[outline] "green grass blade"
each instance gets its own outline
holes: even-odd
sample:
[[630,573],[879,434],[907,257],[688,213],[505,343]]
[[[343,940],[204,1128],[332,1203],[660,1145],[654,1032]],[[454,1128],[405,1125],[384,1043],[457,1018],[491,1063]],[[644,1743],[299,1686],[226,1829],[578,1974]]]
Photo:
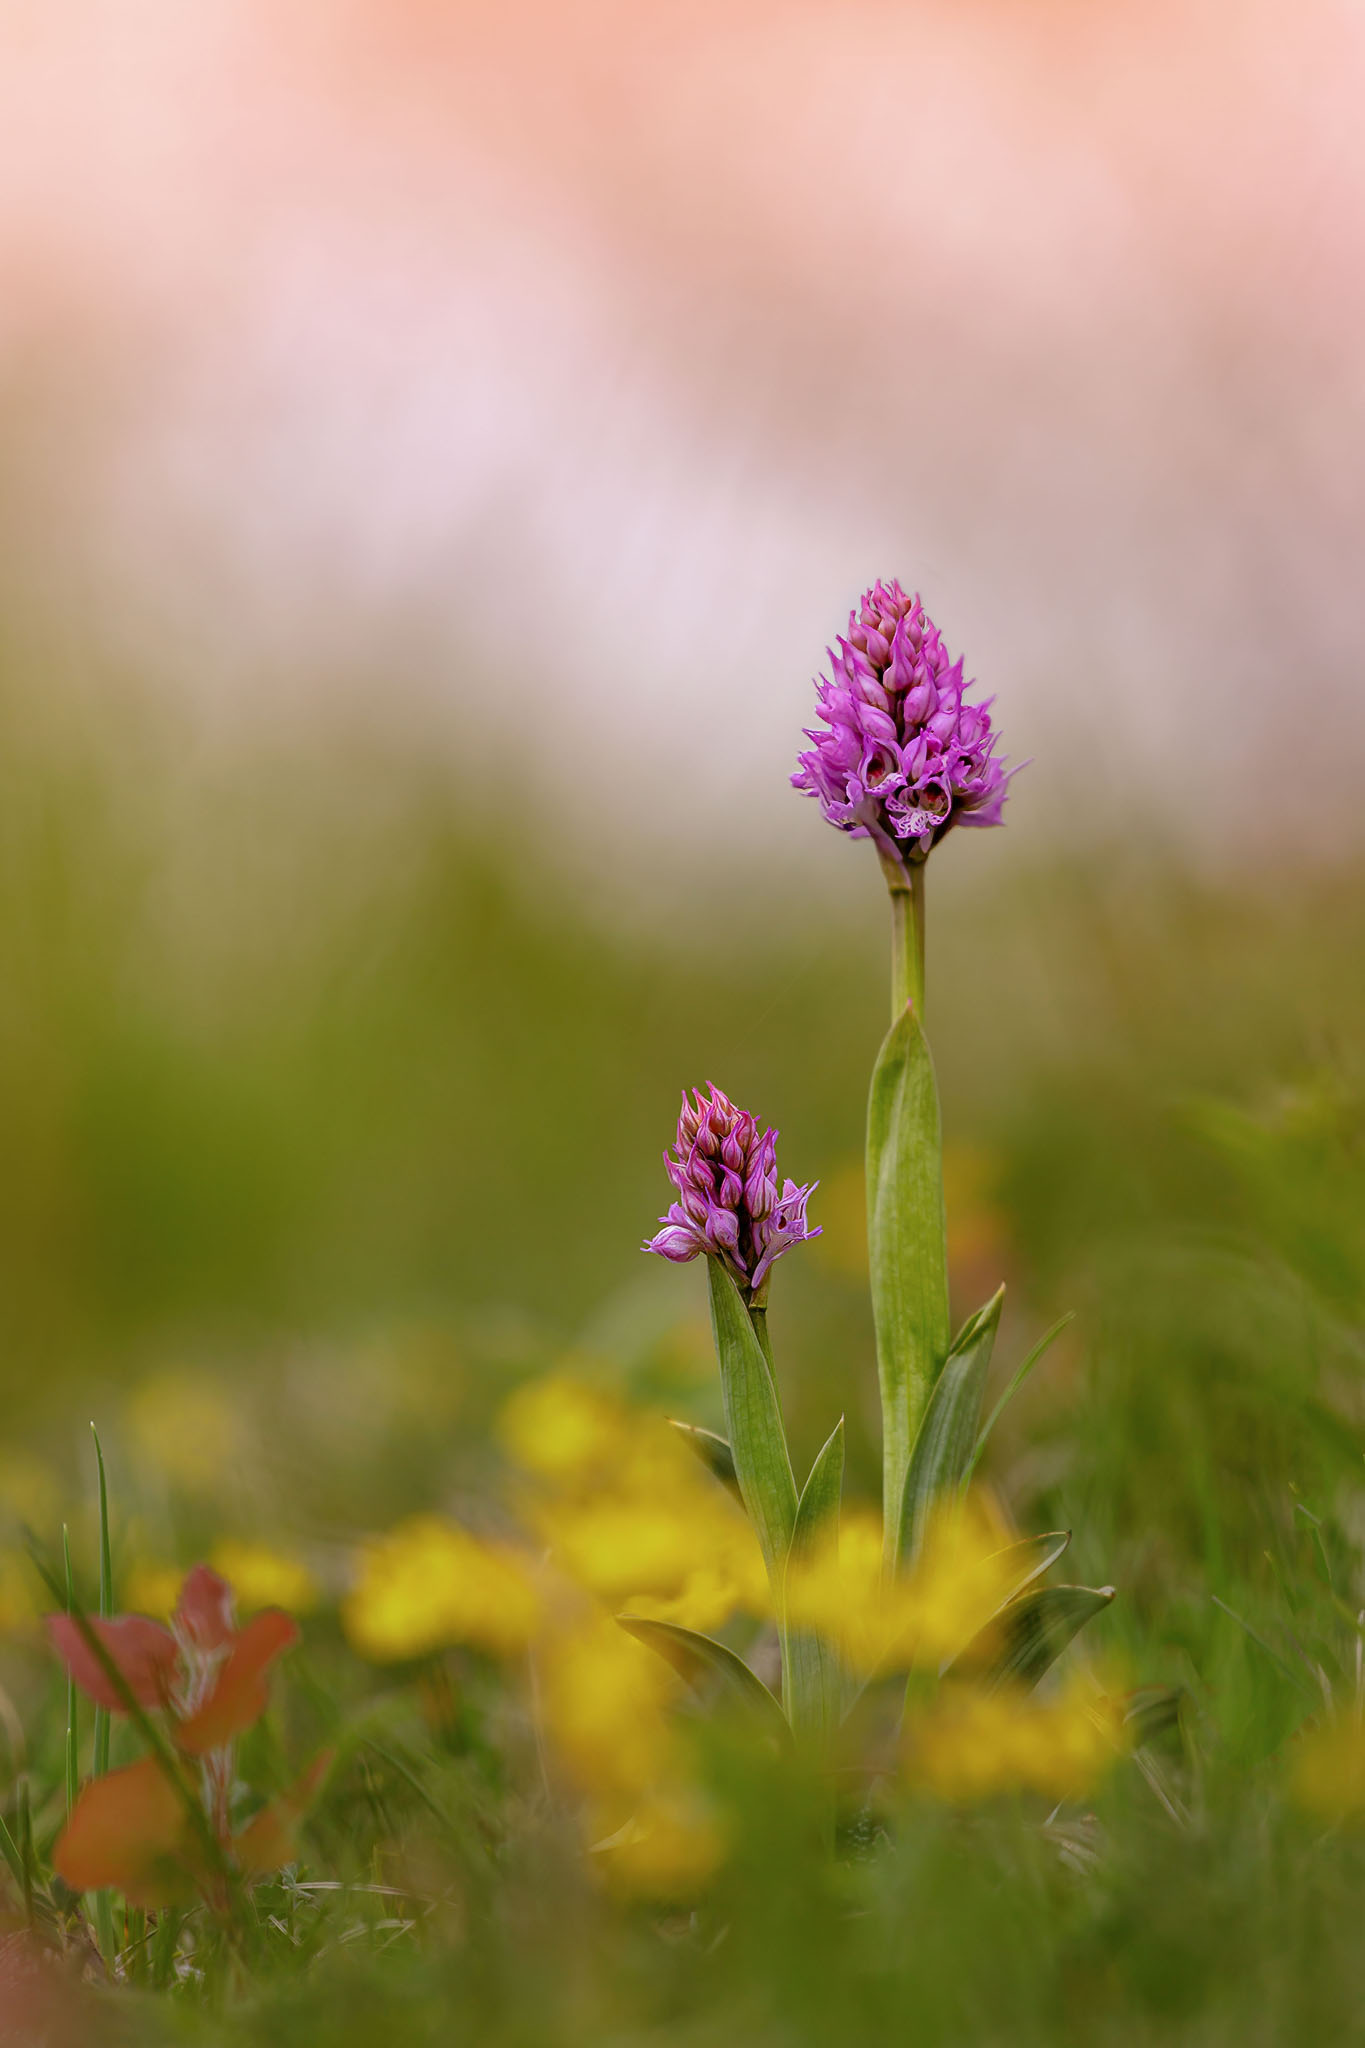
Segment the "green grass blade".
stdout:
[[19,1847],[2,1816],[0,1816],[0,1854],[21,1892],[24,1887],[24,1863]]
[[1068,1311],[1053,1324],[1029,1351],[995,1404],[980,1432],[966,1477],[970,1480],[977,1470],[991,1434],[1002,1412],[1062,1331],[1075,1319],[1073,1311]]
[[936,1502],[948,1493],[957,1491],[972,1468],[972,1455],[977,1438],[987,1376],[1005,1293],[1003,1285],[989,1303],[969,1320],[953,1344],[925,1410],[914,1443],[901,1506],[899,1554],[903,1564],[916,1557]]
[[[67,1722],[65,1752],[65,1778],[66,1810],[69,1817],[76,1803],[79,1785],[78,1750],[78,1693],[74,1680],[68,1676],[66,1690]],[[65,1584],[65,1604],[67,1615],[71,1614],[74,1604],[74,1588],[68,1525],[62,1524],[62,1540]]]
[[[785,1703],[797,1734],[821,1739],[839,1723],[842,1701],[842,1673],[833,1649],[813,1630],[792,1629],[788,1641],[788,1671],[792,1697]],[[845,1456],[845,1431],[842,1417],[815,1460],[799,1500],[787,1571],[806,1563],[822,1540],[837,1539]]]
[[[106,1472],[98,1431],[92,1419],[91,1428],[97,1464],[99,1527],[99,1616],[105,1620],[113,1613],[112,1569]],[[112,1901],[106,1889],[95,1894],[94,1913],[97,1941],[107,1964],[112,1964],[118,1946],[115,1935]],[[106,1775],[109,1765],[111,1719],[107,1708],[96,1707],[94,1719],[92,1772],[96,1778]]]
[[914,1010],[908,1006],[889,1031],[874,1067],[869,1100],[867,1139],[868,1248],[884,1435],[884,1499],[889,1567],[898,1561],[905,1482],[920,1417],[950,1348],[950,1327],[938,1093],[928,1044]]
[[662,1620],[626,1615],[617,1617],[620,1627],[663,1657],[698,1696],[705,1699],[717,1680],[725,1697],[741,1708],[767,1734],[774,1737],[785,1747],[790,1744],[791,1732],[781,1706],[769,1689],[732,1649],[711,1637]]
[[[112,1569],[106,1473],[101,1443],[93,1420],[91,1426],[97,1464],[100,1554],[98,1614],[103,1619],[111,1618],[113,1611]],[[96,1708],[94,1728],[94,1776],[103,1776],[108,1770],[110,1732],[110,1718],[106,1709]]]
[[21,1783],[19,1821],[20,1827],[19,1846],[21,1862],[21,1879],[26,1923],[31,1929],[34,1921],[34,1902],[36,1861],[33,1838],[30,1789],[26,1775]]
[[796,1516],[796,1489],[770,1370],[738,1288],[720,1259],[707,1258],[713,1330],[720,1369],[728,1435],[742,1501],[756,1530],[774,1590],[779,1594]]

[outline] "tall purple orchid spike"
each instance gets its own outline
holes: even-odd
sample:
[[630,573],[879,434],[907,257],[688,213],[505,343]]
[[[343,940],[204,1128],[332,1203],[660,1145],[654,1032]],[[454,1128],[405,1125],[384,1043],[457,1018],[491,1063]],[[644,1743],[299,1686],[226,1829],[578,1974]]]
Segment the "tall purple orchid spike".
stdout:
[[762,1129],[751,1113],[738,1108],[712,1083],[708,1097],[697,1090],[691,1103],[684,1092],[673,1153],[664,1155],[666,1170],[679,1195],[660,1221],[664,1227],[641,1248],[678,1263],[705,1254],[722,1257],[736,1281],[753,1296],[760,1295],[775,1260],[794,1244],[822,1234],[807,1224],[807,1202],[817,1183],[800,1186],[788,1179],[778,1186],[775,1153],[778,1131]]
[[895,580],[876,583],[864,594],[835,650],[829,650],[832,675],[817,679],[818,709],[827,729],[807,730],[813,749],[801,755],[792,785],[818,799],[825,819],[855,837],[874,837],[883,856],[910,867],[924,860],[936,842],[956,824],[982,827],[1001,823],[1009,776],[994,754],[998,736],[992,732],[989,703],[965,704],[962,659],[954,663],[917,595],[911,599]]

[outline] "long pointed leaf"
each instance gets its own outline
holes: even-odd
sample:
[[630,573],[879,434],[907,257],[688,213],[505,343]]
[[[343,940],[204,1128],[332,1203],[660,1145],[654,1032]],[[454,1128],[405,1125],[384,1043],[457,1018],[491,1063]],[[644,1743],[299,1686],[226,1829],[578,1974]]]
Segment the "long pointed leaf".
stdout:
[[[1001,1602],[1002,1607],[1020,1596],[1062,1556],[1071,1540],[1069,1531],[1054,1531],[1022,1539],[995,1553],[992,1562],[999,1569],[999,1582],[1005,1589]],[[910,1667],[909,1653],[914,1643],[914,1632],[910,1631],[893,1645],[879,1667],[846,1693],[845,1719],[852,1714],[863,1694],[904,1680]]]
[[719,1482],[727,1488],[737,1500],[741,1498],[733,1454],[727,1440],[714,1431],[670,1417],[670,1425]]
[[797,1504],[796,1489],[770,1370],[735,1283],[720,1258],[708,1257],[713,1330],[720,1369],[728,1434],[742,1500],[756,1531],[774,1588],[778,1593],[794,1527]]
[[998,1553],[995,1560],[1001,1567],[1010,1589],[1006,1598],[1012,1600],[1043,1574],[1063,1555],[1071,1540],[1071,1531],[1054,1531],[1022,1539]]
[[938,1094],[929,1047],[914,1009],[908,1006],[887,1034],[874,1068],[869,1101],[867,1144],[868,1245],[884,1435],[884,1499],[889,1567],[897,1563],[906,1475],[919,1419],[950,1347],[950,1328]]
[[706,1700],[709,1681],[718,1681],[728,1698],[753,1718],[765,1733],[776,1738],[784,1747],[791,1743],[791,1730],[779,1703],[769,1689],[734,1651],[715,1639],[673,1623],[650,1618],[618,1615],[618,1625],[662,1656],[701,1699]]
[[975,1474],[991,1434],[1001,1414],[1055,1340],[1074,1319],[1074,1311],[1068,1311],[1051,1326],[1029,1351],[1001,1394],[980,1431],[967,1474],[968,1479]]
[[907,1474],[901,1513],[900,1556],[904,1564],[917,1556],[932,1509],[941,1496],[958,1488],[969,1470],[978,1433],[987,1375],[1004,1299],[1003,1285],[989,1303],[971,1318],[960,1333],[935,1384],[916,1437]]
[[[788,1636],[788,1668],[791,1696],[786,1703],[793,1726],[799,1734],[821,1738],[839,1722],[843,1674],[832,1648],[814,1630],[793,1629]],[[845,1453],[844,1421],[842,1417],[816,1459],[799,1500],[787,1571],[806,1565],[819,1543],[837,1539]]]
[[1007,1683],[1032,1690],[1083,1626],[1112,1602],[1116,1589],[1062,1585],[1032,1589],[1002,1608],[953,1663],[952,1670],[969,1675],[991,1691]]

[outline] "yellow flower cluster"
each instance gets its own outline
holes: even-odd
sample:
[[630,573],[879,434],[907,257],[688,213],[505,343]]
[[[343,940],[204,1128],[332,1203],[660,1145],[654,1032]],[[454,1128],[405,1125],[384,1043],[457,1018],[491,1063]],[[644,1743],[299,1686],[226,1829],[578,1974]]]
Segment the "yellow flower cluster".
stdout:
[[378,1662],[415,1657],[452,1644],[464,1643],[504,1656],[524,1650],[540,1626],[542,1595],[527,1561],[510,1546],[484,1542],[445,1517],[427,1515],[413,1518],[361,1547],[356,1580],[342,1607],[342,1622],[350,1642],[361,1654]]
[[36,1575],[28,1560],[15,1551],[0,1551],[0,1634],[7,1634],[31,1627],[41,1611],[42,1603],[37,1590]]
[[685,1895],[713,1871],[725,1852],[724,1831],[693,1771],[684,1732],[672,1712],[678,1682],[663,1660],[616,1625],[612,1608],[713,1632],[738,1610],[761,1614],[767,1607],[766,1577],[758,1544],[740,1511],[661,1417],[634,1412],[608,1394],[564,1373],[525,1386],[507,1404],[500,1423],[503,1444],[523,1476],[521,1513],[548,1548],[564,1586],[556,1612],[537,1649],[539,1717],[551,1754],[585,1800],[584,1822],[606,1880],[616,1889],[659,1898]]
[[724,1858],[728,1844],[726,1834],[712,1806],[693,1787],[673,1785],[638,1802],[629,1820],[611,1837],[594,1845],[601,1857],[604,1874],[614,1891],[660,1900],[688,1897],[712,1875]]
[[189,1491],[221,1493],[233,1467],[245,1450],[244,1422],[225,1387],[217,1382],[168,1370],[142,1383],[128,1400],[127,1421],[130,1437],[139,1454],[176,1484]]
[[1081,1797],[1092,1790],[1123,1749],[1121,1716],[1116,1704],[1093,1692],[1083,1680],[1075,1680],[1055,1699],[1043,1701],[1007,1688],[989,1694],[950,1685],[908,1725],[905,1743],[905,1773],[908,1783],[953,1804],[972,1804],[1007,1792],[1032,1791],[1053,1800]]
[[766,1576],[756,1539],[742,1513],[661,1417],[642,1414],[565,1372],[520,1389],[500,1416],[500,1439],[519,1473],[519,1518],[549,1555],[538,1571],[512,1546],[484,1541],[438,1515],[415,1518],[363,1546],[341,1620],[358,1651],[378,1661],[406,1658],[462,1642],[505,1656],[533,1648],[535,1708],[551,1760],[582,1800],[584,1826],[612,1885],[661,1897],[684,1892],[712,1869],[724,1851],[723,1831],[694,1775],[686,1736],[672,1712],[678,1682],[665,1662],[616,1625],[617,1609],[713,1631],[739,1609],[761,1614],[767,1606]]
[[584,1820],[587,1838],[599,1854],[602,1873],[615,1889],[655,1897],[676,1897],[709,1876],[724,1855],[724,1835],[712,1806],[693,1774],[684,1731],[671,1712],[678,1683],[664,1661],[629,1635],[597,1606],[585,1605],[548,1632],[538,1650],[539,1717],[553,1757],[585,1801]]
[[712,1633],[738,1610],[761,1614],[767,1607],[766,1575],[757,1542],[742,1512],[660,1417],[629,1410],[610,1395],[560,1374],[520,1389],[502,1412],[501,1433],[506,1450],[528,1479],[521,1503],[522,1515],[550,1550],[559,1571],[612,1606]]
[[[311,1570],[295,1556],[262,1543],[224,1538],[211,1549],[207,1561],[233,1588],[239,1614],[247,1615],[267,1607],[280,1607],[296,1615],[309,1612],[318,1605],[319,1589]],[[176,1606],[185,1574],[183,1567],[142,1561],[130,1567],[118,1589],[121,1605],[129,1611],[168,1620]]]
[[789,1620],[816,1630],[834,1644],[849,1670],[866,1677],[888,1664],[940,1669],[983,1628],[1014,1589],[1014,1575],[1008,1557],[1009,1531],[986,1497],[972,1494],[963,1504],[940,1512],[931,1523],[914,1569],[891,1579],[884,1573],[880,1517],[867,1510],[847,1513],[837,1534],[789,1571],[785,1590]]
[[595,1608],[586,1608],[567,1626],[551,1631],[539,1649],[537,1667],[540,1715],[559,1761],[579,1790],[607,1801],[617,1794],[631,1799],[645,1792],[676,1757],[676,1736],[667,1711],[678,1687],[666,1662]]

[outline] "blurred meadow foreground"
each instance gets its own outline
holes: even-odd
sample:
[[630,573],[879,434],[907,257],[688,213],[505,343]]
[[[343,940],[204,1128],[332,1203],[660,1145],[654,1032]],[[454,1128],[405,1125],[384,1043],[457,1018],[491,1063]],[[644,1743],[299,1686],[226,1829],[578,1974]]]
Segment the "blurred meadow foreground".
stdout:
[[[1360,1716],[1361,1340],[1365,1173],[1358,1035],[1365,943],[1356,868],[1220,883],[1120,843],[1021,864],[957,836],[935,857],[929,947],[955,1323],[1007,1280],[990,1399],[1048,1324],[1075,1312],[991,1436],[982,1474],[1017,1531],[1073,1531],[1067,1577],[1119,1591],[1050,1673],[1051,1698],[1162,1703],[1150,1740],[1037,1765],[989,1715],[824,1848],[811,1785],[703,1722],[704,1811],[665,1811],[636,1845],[619,1835],[667,1732],[670,1678],[610,1617],[644,1583],[649,1611],[729,1633],[768,1678],[760,1565],[720,1484],[667,1438],[666,1415],[724,1429],[698,1272],[638,1258],[665,1191],[657,1162],[681,1074],[777,1109],[823,1235],[778,1269],[771,1317],[797,1471],[843,1411],[850,1501],[874,1510],[880,1488],[861,1153],[864,1089],[885,1006],[881,888],[868,850],[849,847],[867,902],[773,910],[758,937],[735,931],[724,891],[660,931],[594,916],[570,882],[500,838],[444,769],[402,749],[251,744],[187,760],[169,726],[124,700],[115,721],[26,697],[13,664],[4,706],[4,1457],[5,1993],[38,2039],[374,2039],[386,2029],[551,2041],[654,2038],[875,2039],[910,2010],[923,2040],[1354,2037],[1365,1776]],[[51,1867],[67,1808],[68,1687],[40,1625],[68,1531],[76,1602],[100,1605],[94,1417],[106,1457],[113,1609],[167,1617],[185,1571],[203,1559],[235,1586],[241,1614],[284,1607],[300,1626],[239,1760],[248,1814],[325,1759],[282,1866],[229,1909],[181,1888],[76,1893]],[[529,1542],[567,1548],[596,1615],[527,1677]],[[75,1775],[91,1770],[94,1707],[77,1689]],[[116,1713],[114,1764],[144,1747]]]
[[[1361,226],[1348,141],[1315,160],[1317,298],[1284,186],[1265,211],[1238,106],[1296,163],[1273,24],[1177,35],[1161,9],[1099,28],[989,7],[985,42],[916,7],[942,137],[997,134],[956,195],[881,144],[822,189],[794,118],[831,62],[911,62],[876,8],[630,21],[603,0],[592,44],[543,14],[411,9],[198,30],[153,7],[116,85],[28,9],[5,6],[9,151],[29,179],[0,215],[0,1084],[0,2041],[39,2044],[478,2042],[496,2048],[1353,2042],[1365,2037],[1365,865],[1352,508],[1340,256]],[[1045,284],[1088,262],[1080,164],[1106,163],[1152,246],[1226,262],[1142,273],[1180,345],[1137,348],[1119,259],[1060,325],[980,225],[1023,178],[1049,227],[1028,260]],[[924,249],[960,290],[930,333],[888,258],[886,322],[851,335],[826,260],[878,195],[923,204]],[[1175,189],[1141,182],[1149,113],[1113,81],[1124,59],[1176,79],[1201,120],[1170,118],[1192,239],[1165,243]],[[78,230],[24,107],[23,80],[107,156]],[[1294,337],[1241,315],[1240,205],[1297,307]],[[1324,133],[1348,59],[1308,8],[1295,51]],[[775,64],[778,140],[730,160],[731,101]],[[221,238],[221,271],[202,275],[168,162]],[[1070,164],[1037,154],[1022,112],[1049,95]],[[895,479],[840,495],[871,450]],[[431,252],[448,256],[456,306],[430,294]],[[312,165],[343,181],[346,241]],[[1092,134],[1077,77],[1111,94]]]

